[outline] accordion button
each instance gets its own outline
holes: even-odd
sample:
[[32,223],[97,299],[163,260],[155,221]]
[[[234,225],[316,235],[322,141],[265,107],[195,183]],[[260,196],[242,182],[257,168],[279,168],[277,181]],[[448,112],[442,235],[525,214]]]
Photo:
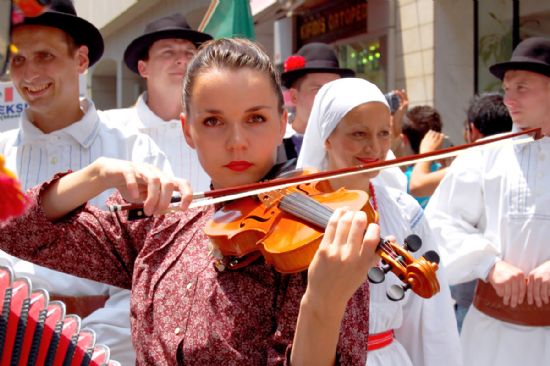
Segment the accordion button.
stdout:
[[181,332],[181,328],[178,327],[174,329],[176,330],[174,331],[176,335],[180,334]]

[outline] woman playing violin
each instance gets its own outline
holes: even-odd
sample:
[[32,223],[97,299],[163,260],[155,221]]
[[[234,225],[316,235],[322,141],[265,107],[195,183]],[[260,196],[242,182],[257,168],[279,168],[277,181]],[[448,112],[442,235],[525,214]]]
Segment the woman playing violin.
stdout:
[[[321,88],[316,96],[304,138],[302,149],[298,159],[298,166],[330,170],[345,168],[383,160],[390,146],[390,111],[383,95],[376,86],[363,79],[347,78],[330,82]],[[444,275],[440,270],[438,276],[442,291],[430,299],[424,299],[409,291],[402,301],[395,302],[388,299],[385,292],[398,280],[392,276],[387,276],[385,282],[370,286],[369,351],[367,365],[461,365],[460,346],[448,287]],[[331,189],[345,188],[370,192],[372,204],[378,209],[381,232],[385,235],[393,235],[400,242],[410,234],[418,234],[423,242],[420,253],[436,248],[422,210],[414,199],[402,191],[376,184],[377,171],[330,180]]]
[[[212,206],[188,210],[192,190],[185,181],[167,176],[149,166],[102,158],[81,171],[58,175],[50,182],[31,190],[32,205],[25,215],[0,225],[0,247],[19,257],[80,276],[132,289],[131,319],[133,340],[139,365],[174,365],[179,364],[230,365],[301,364],[324,365],[337,363],[351,365],[364,364],[367,351],[369,294],[366,279],[368,269],[376,263],[374,250],[379,240],[378,225],[367,223],[366,213],[337,209],[331,218],[320,246],[307,272],[285,275],[279,273],[260,259],[238,270],[220,270],[214,266],[204,228],[215,210]],[[183,121],[187,142],[197,150],[201,163],[211,178],[214,189],[262,181],[274,166],[277,145],[281,143],[287,121],[278,76],[267,55],[256,45],[248,41],[225,39],[206,43],[189,66],[184,86],[185,121]],[[117,188],[120,194],[112,197],[112,202],[121,202],[123,198],[133,202],[144,202],[144,212],[149,216],[163,213],[174,191],[182,193],[181,211],[130,222],[122,214],[103,212],[84,203],[107,188]]]

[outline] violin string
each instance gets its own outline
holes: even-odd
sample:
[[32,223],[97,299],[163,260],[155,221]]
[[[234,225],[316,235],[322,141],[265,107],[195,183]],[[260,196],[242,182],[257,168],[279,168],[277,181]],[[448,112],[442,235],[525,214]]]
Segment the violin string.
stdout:
[[322,220],[323,224],[323,228],[326,228],[331,217],[334,211],[334,210],[327,206],[322,204],[305,194],[300,194],[298,195],[307,208],[308,211],[313,213],[319,217],[319,220]]
[[389,244],[388,245],[388,241],[384,239],[379,247],[382,250],[390,256],[390,258],[395,259],[393,260],[398,260],[398,254],[394,251],[393,247]]
[[384,243],[382,246],[383,249],[384,247],[384,251],[393,259],[397,261],[403,265],[406,265],[406,263],[404,259],[395,251],[391,245],[389,245],[385,240]]
[[392,259],[397,260],[398,256],[397,255],[393,250],[393,249],[387,247],[389,246],[385,245],[381,247],[382,250],[392,258]]
[[385,249],[386,247],[387,252],[391,254],[393,258],[397,259],[399,257],[399,253],[397,253],[389,243],[385,242],[384,245]]
[[302,193],[295,192],[286,196],[280,201],[279,208],[284,211],[289,213],[308,222],[316,225],[321,228],[325,228],[332,214],[332,210],[324,205],[316,201],[310,197]]

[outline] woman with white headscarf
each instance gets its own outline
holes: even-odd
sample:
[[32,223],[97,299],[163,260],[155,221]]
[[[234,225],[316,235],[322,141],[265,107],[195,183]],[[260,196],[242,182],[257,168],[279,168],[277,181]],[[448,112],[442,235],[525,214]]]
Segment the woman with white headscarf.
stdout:
[[[305,133],[302,148],[298,160],[298,167],[311,167],[323,170],[338,169],[383,160],[390,146],[390,112],[384,96],[375,85],[363,79],[343,78],[324,85],[317,93]],[[392,284],[401,284],[395,275],[388,274],[384,282],[370,286],[370,305],[368,366],[412,365],[419,366],[461,365],[460,345],[450,292],[444,272],[441,267],[437,273],[442,290],[430,299],[424,299],[408,290],[402,301],[392,302],[387,298],[386,291]],[[422,210],[414,198],[403,192],[377,183],[373,179],[379,172],[370,172],[348,177],[329,180],[333,190],[341,187],[363,190],[369,192],[372,204],[379,214],[379,222],[383,237],[392,234],[400,244],[410,234],[417,234],[422,238],[423,244],[419,252],[437,249]]]

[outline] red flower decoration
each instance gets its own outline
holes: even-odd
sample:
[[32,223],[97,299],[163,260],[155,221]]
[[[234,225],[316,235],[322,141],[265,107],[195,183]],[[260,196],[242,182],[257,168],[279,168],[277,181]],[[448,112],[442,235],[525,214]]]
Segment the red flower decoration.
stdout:
[[284,63],[284,72],[287,72],[293,70],[300,69],[305,67],[306,61],[304,57],[302,56],[296,55],[292,55],[294,56],[289,56]]

